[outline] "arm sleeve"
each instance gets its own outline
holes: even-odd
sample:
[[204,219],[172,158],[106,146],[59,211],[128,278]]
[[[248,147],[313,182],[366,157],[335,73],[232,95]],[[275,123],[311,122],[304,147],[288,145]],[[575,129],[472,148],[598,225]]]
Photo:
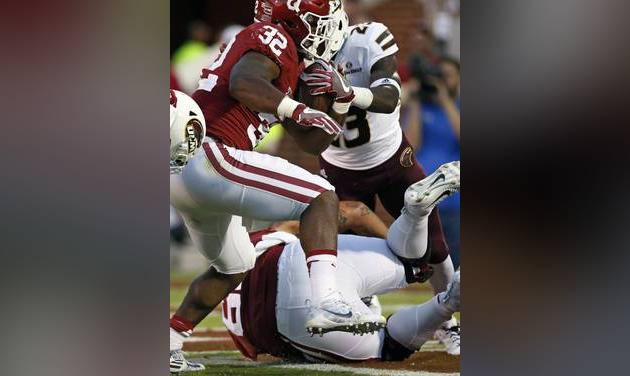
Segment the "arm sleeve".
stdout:
[[382,58],[393,55],[399,51],[399,49],[395,40],[394,36],[386,26],[382,23],[372,22],[369,26],[367,38],[368,38],[368,44],[370,60],[368,69],[371,70],[372,66]]

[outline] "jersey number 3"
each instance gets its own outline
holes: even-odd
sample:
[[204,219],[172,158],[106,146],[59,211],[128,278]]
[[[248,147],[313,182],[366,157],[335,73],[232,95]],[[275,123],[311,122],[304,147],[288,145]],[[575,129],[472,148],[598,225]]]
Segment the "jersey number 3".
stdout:
[[344,132],[339,135],[331,144],[334,146],[344,148],[351,148],[363,145],[369,142],[371,136],[369,124],[366,117],[367,113],[366,111],[353,106],[350,110],[346,119]]
[[283,51],[287,46],[287,41],[286,37],[282,34],[275,28],[268,25],[263,26],[265,32],[259,36],[260,41],[265,45],[268,45],[271,50],[276,56],[280,56]]

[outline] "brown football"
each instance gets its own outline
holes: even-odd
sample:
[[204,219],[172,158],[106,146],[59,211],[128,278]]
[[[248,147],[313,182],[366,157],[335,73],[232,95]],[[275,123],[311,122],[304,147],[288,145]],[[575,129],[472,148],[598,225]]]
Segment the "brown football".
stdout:
[[[331,108],[334,101],[334,94],[311,95],[309,86],[307,86],[305,82],[299,79],[297,93],[297,100],[314,109],[320,111],[327,113],[329,112]],[[305,69],[304,73],[308,73],[317,68],[323,68],[321,64],[315,62]]]

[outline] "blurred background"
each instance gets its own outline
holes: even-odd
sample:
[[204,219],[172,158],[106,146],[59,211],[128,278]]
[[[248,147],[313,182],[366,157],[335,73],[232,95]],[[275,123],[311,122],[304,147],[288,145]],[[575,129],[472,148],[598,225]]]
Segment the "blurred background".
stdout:
[[[428,174],[447,161],[460,160],[460,0],[343,0],[344,7],[349,16],[351,25],[372,21],[384,23],[394,35],[400,49],[398,53],[399,71],[403,84],[401,123],[404,132],[416,151],[416,157]],[[233,0],[226,2],[207,0],[171,1],[171,74],[171,88],[191,94],[196,88],[201,70],[212,62],[218,54],[221,44],[228,41],[245,26],[253,21],[254,0]],[[183,223],[171,208],[171,270],[191,271],[205,268],[205,260],[190,246]],[[290,137],[284,137],[281,126],[275,126],[258,147],[258,151],[280,156],[314,173],[319,173],[318,159],[300,151]],[[455,266],[460,264],[460,198],[458,193],[439,205],[442,222]],[[389,225],[393,220],[378,203],[376,213]],[[257,228],[268,224],[258,222]]]

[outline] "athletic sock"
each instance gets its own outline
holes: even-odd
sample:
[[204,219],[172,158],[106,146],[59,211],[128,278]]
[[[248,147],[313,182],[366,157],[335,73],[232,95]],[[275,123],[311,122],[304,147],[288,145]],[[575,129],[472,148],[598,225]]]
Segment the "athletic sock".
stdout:
[[433,274],[430,280],[430,284],[432,285],[435,295],[440,292],[446,291],[449,282],[453,279],[455,272],[453,264],[450,255],[441,263],[437,264],[430,264],[433,269]]
[[412,307],[402,309],[393,314],[387,321],[387,330],[391,337],[410,350],[419,350],[425,342],[432,338],[435,331],[441,326],[443,322],[451,317],[454,311],[444,304],[439,303],[438,298],[439,294],[423,304]]
[[174,314],[170,321],[170,351],[177,350],[181,350],[183,347],[183,343],[185,339],[191,336],[194,325],[188,320]]
[[401,215],[397,218],[388,231],[387,239],[387,243],[394,253],[399,256],[408,259],[418,259],[423,257],[427,251],[428,241],[428,215],[424,216],[415,216],[409,213],[407,210],[403,209]]
[[312,299],[315,304],[317,304],[326,296],[336,291],[336,272],[337,250],[314,250],[309,252],[308,252],[306,260],[309,272],[312,295]]

